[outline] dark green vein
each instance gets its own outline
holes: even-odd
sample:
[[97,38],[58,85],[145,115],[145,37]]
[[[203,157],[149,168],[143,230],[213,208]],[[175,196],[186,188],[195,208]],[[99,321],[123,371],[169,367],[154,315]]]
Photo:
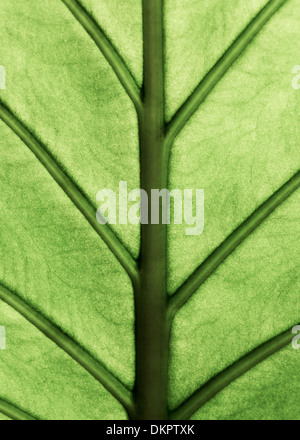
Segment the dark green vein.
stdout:
[[97,380],[122,404],[130,415],[133,411],[133,400],[130,391],[116,378],[101,364],[93,358],[88,353],[69,337],[37,311],[30,306],[18,296],[0,283],[0,299],[4,301],[19,313],[70,356]]
[[26,412],[15,406],[2,399],[0,399],[0,412],[8,417],[9,417],[14,420],[23,421],[31,421],[36,420],[35,418],[30,415]]
[[[136,418],[140,420],[163,420],[167,418],[167,402],[168,336],[166,330],[167,292],[166,288],[167,278],[166,264],[167,258],[167,227],[160,222],[156,224],[150,223],[141,225],[141,246],[139,260],[140,284],[135,290],[135,324],[136,376],[134,392],[137,409]],[[140,174],[141,188],[149,195],[154,188],[162,189],[167,187],[167,171],[161,159],[163,151],[164,133],[164,60],[163,37],[163,8],[164,0],[142,0],[143,18],[144,74],[143,90],[144,94],[143,117],[139,119],[140,159]]]
[[36,139],[19,119],[5,106],[0,101],[0,117],[14,132],[27,146],[43,165],[54,179],[84,216],[90,224],[103,240],[129,275],[134,283],[137,279],[137,267],[136,263],[129,253],[110,228],[106,225],[101,225],[97,222],[96,215],[96,210],[69,176],[62,170],[60,166],[52,156],[46,149],[41,142]]
[[173,117],[168,126],[165,147],[167,156],[170,148],[174,140],[211,91],[213,90],[216,85],[223,77],[228,70],[244,51],[253,39],[273,15],[287,0],[270,0],[267,4],[256,16],[238,37],[200,83],[194,91]]
[[300,170],[292,178],[277,191],[265,202],[232,233],[227,238],[192,274],[169,300],[168,317],[169,325],[173,318],[176,313],[184,304],[209,277],[238,246],[280,205],[295,191],[300,187]]
[[289,329],[255,349],[214,377],[203,386],[200,388],[174,411],[171,414],[171,419],[176,420],[185,420],[189,418],[206,403],[227,386],[261,362],[288,345],[292,340],[295,335],[291,333],[291,329]]
[[99,26],[89,14],[77,0],[62,0],[85,30],[89,34],[100,50],[114,71],[116,75],[134,104],[138,113],[142,111],[142,106],[140,90],[127,67],[121,57],[106,36]]

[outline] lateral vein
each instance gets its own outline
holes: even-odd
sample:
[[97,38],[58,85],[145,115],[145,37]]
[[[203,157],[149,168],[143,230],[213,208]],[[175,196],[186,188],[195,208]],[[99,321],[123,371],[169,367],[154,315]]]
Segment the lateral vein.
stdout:
[[212,253],[190,276],[170,299],[168,309],[168,322],[171,323],[176,313],[196,291],[214,272],[224,261],[260,224],[272,214],[275,209],[279,206],[292,194],[300,187],[300,170],[293,177],[278,190],[265,202],[257,209],[236,229],[221,243],[219,247],[215,249]]
[[22,410],[16,406],[11,404],[5,400],[0,398],[0,412],[8,417],[9,417],[14,420],[23,421],[31,421],[36,420],[35,418],[28,413]]
[[99,362],[97,361],[74,341],[31,306],[2,284],[0,284],[0,298],[25,318],[77,362],[109,391],[124,407],[131,414],[133,410],[133,402],[131,392],[114,376]]
[[135,282],[137,278],[137,264],[129,253],[110,228],[106,225],[101,225],[97,222],[95,209],[77,186],[67,174],[62,170],[60,166],[46,148],[4,104],[0,102],[0,117],[28,147],[75,205],[102,239],[123,267],[127,272],[131,279]]
[[241,55],[253,39],[281,6],[289,0],[270,0],[265,7],[261,10],[236,39],[196,88],[177,112],[168,125],[165,146],[166,150],[169,150],[173,142],[178,135],[205,99],[223,77],[232,65]]
[[232,365],[218,374],[196,391],[176,409],[171,414],[171,420],[187,420],[199,409],[227,386],[250,370],[258,364],[285,347],[291,342],[294,336],[290,329],[269,340],[240,359]]
[[140,89],[131,74],[124,62],[103,31],[78,0],[62,0],[63,2],[69,9],[73,15],[91,37],[102,53],[114,71],[120,82],[131,99],[138,113],[142,111],[142,105]]

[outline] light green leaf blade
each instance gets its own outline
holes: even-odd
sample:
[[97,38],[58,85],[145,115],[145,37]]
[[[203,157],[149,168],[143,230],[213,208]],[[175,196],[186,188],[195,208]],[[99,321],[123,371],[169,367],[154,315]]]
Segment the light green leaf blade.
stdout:
[[[171,149],[169,172],[169,188],[205,188],[205,232],[198,236],[185,236],[186,224],[168,227],[168,292],[171,297],[196,268],[249,216],[299,170],[299,125],[300,93],[292,88],[292,68],[299,63],[300,44],[299,33],[300,8],[297,0],[287,0],[242,53],[211,91],[176,139]],[[79,347],[128,393],[134,388],[135,371],[134,296],[130,279],[108,247],[36,157],[6,124],[0,121],[0,176],[1,186],[0,259],[0,282]],[[0,90],[0,100],[49,153],[63,172],[69,176],[96,212],[96,194],[100,189],[109,188],[118,192],[119,181],[127,181],[129,190],[140,186],[138,121],[134,106],[105,57],[62,0],[2,0],[1,11],[2,16],[0,62],[6,68],[6,90]],[[169,374],[169,408],[174,410],[201,386],[260,345],[300,322],[300,312],[296,306],[299,294],[299,190],[277,208],[224,262],[195,293],[176,315],[171,332]],[[0,324],[6,327],[7,348],[0,351],[0,399],[37,419],[124,419],[128,416],[119,401],[77,362],[4,301],[0,301]],[[164,0],[166,121],[170,120],[200,82],[267,1],[217,0]],[[289,345],[238,378],[192,415],[192,419],[300,419],[296,408],[299,391],[295,369],[300,355]],[[138,91],[143,79],[142,9],[140,0],[82,0],[81,4],[111,42]],[[132,259],[138,259],[140,247],[139,226],[114,225],[110,228]],[[0,420],[8,417],[4,410]]]

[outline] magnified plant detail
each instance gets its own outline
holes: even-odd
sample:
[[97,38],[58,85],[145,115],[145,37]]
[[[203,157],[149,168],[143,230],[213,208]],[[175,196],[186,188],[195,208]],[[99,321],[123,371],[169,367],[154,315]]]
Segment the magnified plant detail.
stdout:
[[[294,330],[299,324],[299,185],[300,95],[297,90],[297,68],[300,62],[300,3],[294,0],[47,0],[2,0],[0,67],[1,210],[0,327],[3,331],[0,355],[0,420],[76,420],[299,419],[299,354]],[[98,203],[106,201],[107,195],[112,195],[112,221],[102,220]],[[159,214],[159,191],[164,191],[176,208]],[[145,196],[140,210],[141,225],[127,202],[136,202],[136,191]],[[156,195],[156,211],[151,210],[150,193]],[[124,191],[123,203],[117,210],[117,194]]]

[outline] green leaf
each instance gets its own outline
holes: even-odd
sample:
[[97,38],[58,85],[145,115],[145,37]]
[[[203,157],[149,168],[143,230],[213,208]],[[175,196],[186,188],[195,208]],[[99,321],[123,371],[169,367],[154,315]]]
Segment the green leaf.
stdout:
[[[0,350],[0,419],[119,419],[134,418],[251,419],[300,419],[298,405],[300,351],[293,350],[291,328],[300,322],[297,300],[299,295],[299,180],[300,92],[292,88],[292,67],[299,64],[300,41],[299,36],[300,5],[296,0],[80,0],[1,0],[0,63],[6,69],[6,89],[0,91],[0,156],[1,206],[0,325],[6,328],[6,350]],[[154,175],[162,183],[167,176],[169,188],[205,189],[205,230],[201,236],[185,236],[186,225],[150,226],[124,225],[100,226],[96,220],[96,193],[105,187],[118,192],[119,181],[127,181],[129,190],[148,184],[147,170],[161,170]],[[168,381],[147,376],[152,367],[168,368]],[[164,116],[164,130],[155,137],[156,124]],[[164,346],[168,332],[171,327],[170,345]],[[150,392],[145,404],[142,389]],[[158,265],[151,264],[156,251]],[[156,400],[163,409],[152,408]],[[164,238],[167,231],[167,256]],[[163,22],[160,7],[163,3]]]

